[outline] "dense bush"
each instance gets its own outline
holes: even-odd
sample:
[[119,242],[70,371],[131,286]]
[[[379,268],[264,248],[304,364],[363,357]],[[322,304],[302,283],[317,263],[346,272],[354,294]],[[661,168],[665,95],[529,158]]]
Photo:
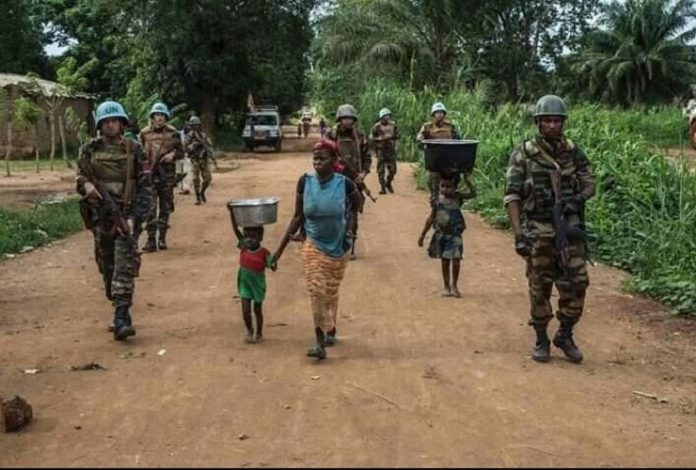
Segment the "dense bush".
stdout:
[[[678,110],[626,111],[598,106],[577,104],[572,106],[566,134],[583,148],[592,162],[598,181],[597,196],[588,203],[587,221],[593,235],[591,250],[593,258],[634,274],[628,288],[658,298],[679,312],[696,314],[696,177],[683,162],[668,161],[653,151],[654,147],[673,144],[683,133],[685,124]],[[486,108],[483,98],[474,93],[456,91],[444,97],[428,91],[416,94],[390,84],[373,83],[358,102],[362,126],[366,127],[374,121],[380,108],[389,107],[401,130],[400,158],[418,162],[417,178],[421,187],[425,176],[422,167],[422,157],[413,140],[421,124],[428,119],[431,103],[441,99],[448,107],[448,116],[466,137],[479,140],[475,179],[479,195],[469,206],[496,226],[507,227],[507,219],[502,202],[505,169],[508,156],[515,146],[535,133],[529,107],[521,105],[508,105],[495,109]]]

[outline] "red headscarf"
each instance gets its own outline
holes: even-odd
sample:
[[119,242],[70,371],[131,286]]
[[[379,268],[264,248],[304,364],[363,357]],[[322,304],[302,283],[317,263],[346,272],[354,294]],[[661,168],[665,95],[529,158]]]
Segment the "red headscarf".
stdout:
[[326,139],[321,139],[314,144],[313,149],[314,152],[325,150],[334,155],[338,152],[338,147],[334,141]]
[[[335,157],[338,153],[338,149],[337,145],[334,141],[327,139],[323,139],[316,142],[313,147],[313,152],[326,152]],[[337,172],[342,173],[345,168],[345,163],[337,158],[333,165],[333,169]]]

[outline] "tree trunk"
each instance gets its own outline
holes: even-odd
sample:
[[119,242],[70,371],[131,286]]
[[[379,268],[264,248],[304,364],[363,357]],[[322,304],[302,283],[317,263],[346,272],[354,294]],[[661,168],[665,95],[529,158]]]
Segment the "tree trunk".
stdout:
[[50,170],[53,171],[54,167],[53,161],[54,162],[56,142],[55,115],[55,108],[51,108],[49,115],[50,130],[51,136],[51,147],[50,151],[49,162]]
[[71,168],[70,162],[68,160],[67,148],[67,144],[65,134],[65,129],[63,116],[59,114],[58,119],[58,125],[59,133],[61,141],[62,151],[63,160],[67,168]]
[[211,95],[206,95],[203,102],[202,108],[201,119],[203,124],[206,129],[214,130],[216,127],[216,116],[217,118],[216,111],[215,100]]
[[37,125],[35,124],[33,125],[32,126],[32,133],[33,137],[35,154],[36,168],[36,172],[40,174],[39,147],[38,136]]
[[11,176],[10,164],[10,160],[12,145],[12,121],[8,119],[7,126],[7,143],[5,159],[6,172],[6,176],[9,177]]

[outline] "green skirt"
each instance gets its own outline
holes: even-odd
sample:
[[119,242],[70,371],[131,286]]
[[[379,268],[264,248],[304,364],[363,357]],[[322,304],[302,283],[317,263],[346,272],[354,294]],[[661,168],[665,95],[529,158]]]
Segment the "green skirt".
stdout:
[[240,298],[243,299],[252,300],[257,303],[261,303],[264,301],[266,292],[266,280],[265,271],[258,273],[242,267],[240,267],[238,273],[237,285]]

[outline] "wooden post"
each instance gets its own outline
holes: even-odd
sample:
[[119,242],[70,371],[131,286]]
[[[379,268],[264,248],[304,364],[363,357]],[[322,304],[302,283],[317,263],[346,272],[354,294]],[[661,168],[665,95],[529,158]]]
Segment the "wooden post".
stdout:
[[10,160],[12,145],[12,121],[8,119],[7,126],[7,143],[5,159],[6,172],[6,176],[9,177],[11,176],[10,164]]
[[35,152],[36,170],[37,173],[40,173],[39,148],[38,135],[37,128],[37,124],[32,124],[32,131],[34,147]]
[[67,149],[67,144],[65,134],[65,129],[63,116],[59,114],[58,119],[58,123],[59,133],[61,141],[62,149],[63,160],[67,168],[70,168],[71,166],[68,160]]
[[54,169],[54,163],[56,138],[55,133],[56,135],[55,122],[55,108],[51,107],[49,109],[49,118],[51,138],[51,147],[50,151],[49,162],[50,170],[53,171]]

